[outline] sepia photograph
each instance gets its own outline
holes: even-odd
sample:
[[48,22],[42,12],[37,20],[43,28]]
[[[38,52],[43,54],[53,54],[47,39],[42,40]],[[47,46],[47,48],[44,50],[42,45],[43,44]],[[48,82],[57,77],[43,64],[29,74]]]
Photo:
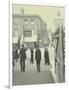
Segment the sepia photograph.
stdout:
[[26,85],[43,84],[48,84],[61,83],[65,83],[65,7],[61,6],[54,6],[38,5],[34,5],[18,4],[14,4],[13,2],[12,7],[12,84],[13,86],[22,85]]

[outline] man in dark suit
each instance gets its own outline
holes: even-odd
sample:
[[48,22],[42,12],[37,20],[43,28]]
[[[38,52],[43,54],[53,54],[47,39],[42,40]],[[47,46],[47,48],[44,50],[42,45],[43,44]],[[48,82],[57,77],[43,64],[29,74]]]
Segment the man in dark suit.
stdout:
[[35,52],[35,57],[36,61],[37,71],[41,72],[40,71],[40,67],[41,57],[41,52],[39,48],[39,46],[38,44]]
[[26,51],[24,47],[24,45],[22,45],[22,48],[20,50],[20,61],[21,71],[25,72],[25,64],[26,54],[25,50]]
[[34,54],[33,48],[32,47],[30,51],[31,53],[30,63],[34,63],[34,58],[33,54]]
[[16,62],[18,62],[18,48],[16,47],[15,55],[16,53],[15,57],[16,55]]
[[47,48],[45,48],[44,55],[45,61],[45,65],[47,62],[48,66],[50,64],[49,57],[49,53]]

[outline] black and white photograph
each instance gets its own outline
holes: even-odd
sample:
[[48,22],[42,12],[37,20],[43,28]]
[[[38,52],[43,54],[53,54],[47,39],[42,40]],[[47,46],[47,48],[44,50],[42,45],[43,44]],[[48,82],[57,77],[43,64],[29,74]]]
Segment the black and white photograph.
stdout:
[[64,83],[65,81],[65,8],[61,6],[50,6],[34,5],[16,4],[13,3],[12,6],[12,85],[14,86],[19,85],[23,85],[40,84],[58,83]]
[[0,0],[0,90],[9,90],[7,89],[16,90],[69,90],[69,1],[67,0]]

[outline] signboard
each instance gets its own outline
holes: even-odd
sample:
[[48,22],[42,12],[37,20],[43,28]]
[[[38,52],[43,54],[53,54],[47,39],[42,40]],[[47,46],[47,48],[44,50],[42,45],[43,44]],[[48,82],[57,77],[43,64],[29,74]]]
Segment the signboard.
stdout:
[[32,37],[32,31],[24,31],[24,37]]
[[24,42],[33,42],[37,41],[37,35],[36,33],[35,35],[33,30],[31,31],[27,31],[29,32],[25,31],[24,34]]

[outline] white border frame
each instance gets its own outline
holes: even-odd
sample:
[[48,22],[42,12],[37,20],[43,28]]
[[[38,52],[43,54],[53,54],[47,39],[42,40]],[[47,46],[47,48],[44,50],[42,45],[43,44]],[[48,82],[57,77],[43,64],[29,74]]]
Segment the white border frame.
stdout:
[[9,15],[10,18],[9,23],[10,21],[10,25],[9,38],[10,38],[9,49],[10,56],[9,59],[10,59],[9,62],[9,88],[13,87],[12,86],[12,2],[10,0],[10,14],[9,12],[10,17]]
[[[9,58],[10,60],[9,60],[9,87],[12,88],[13,85],[12,85],[12,4],[23,4],[23,5],[36,5],[36,6],[39,5],[39,6],[54,6],[54,7],[57,6],[57,7],[65,7],[66,10],[66,7],[67,7],[66,3],[63,2],[63,3],[62,2],[61,3],[54,2],[55,1],[51,2],[50,1],[48,2],[48,1],[37,1],[37,0],[32,1],[30,0],[30,1],[27,1],[27,0],[19,0],[19,1],[17,1],[15,0],[15,1],[12,0],[10,1],[10,14],[9,15],[10,15],[10,31],[9,31],[9,37],[10,39],[9,40],[10,40],[10,44],[9,44],[9,53],[10,53],[10,57]],[[65,20],[65,27],[66,27],[66,20]],[[66,14],[65,14],[65,17],[66,17]],[[65,66],[66,66],[66,63],[65,63]],[[65,33],[67,33],[65,32]],[[55,0],[56,1],[56,0]],[[66,70],[65,70],[66,71]],[[21,86],[20,87],[21,87]]]

